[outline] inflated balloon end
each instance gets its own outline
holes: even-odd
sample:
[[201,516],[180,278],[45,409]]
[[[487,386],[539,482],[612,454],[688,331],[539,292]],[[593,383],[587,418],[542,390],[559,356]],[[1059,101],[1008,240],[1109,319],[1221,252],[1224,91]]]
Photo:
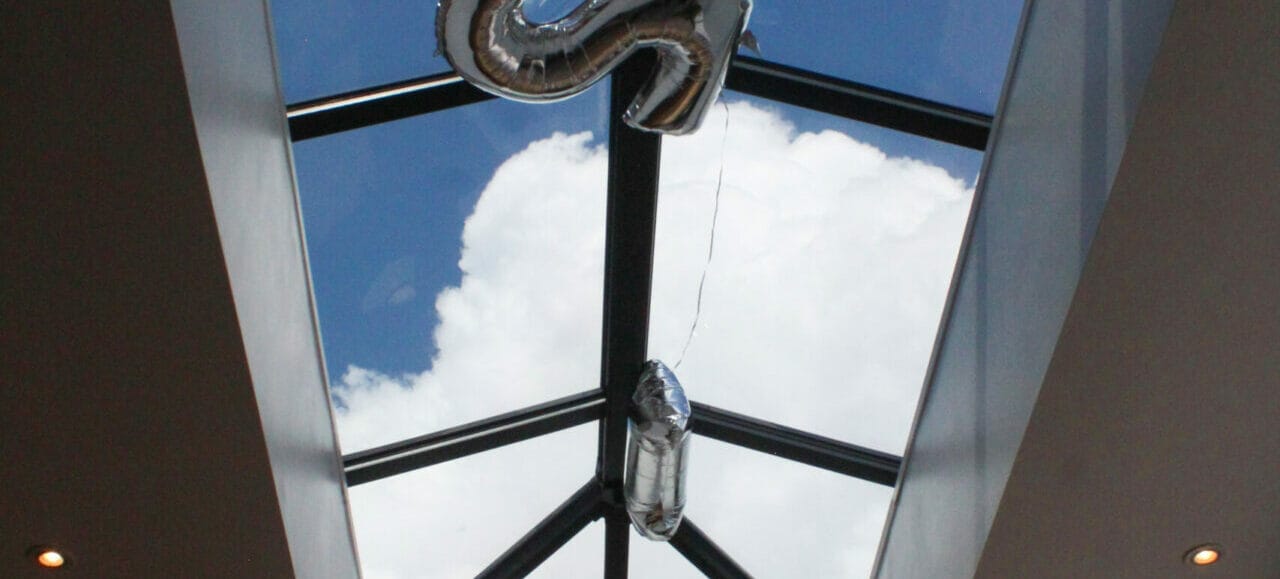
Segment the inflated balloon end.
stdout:
[[481,89],[501,97],[528,102],[548,102],[575,96],[601,79],[639,48],[656,48],[660,56],[652,74],[628,108],[623,120],[636,129],[675,135],[687,134],[697,130],[721,90],[730,60],[748,23],[752,0],[586,0],[563,18],[547,24],[526,21],[521,0],[440,0],[436,20],[439,47],[459,75]]
[[685,504],[685,485],[690,439],[689,421],[692,410],[682,387],[672,371],[660,361],[652,360],[646,363],[633,397],[634,417],[630,424],[630,436],[624,484],[625,507],[635,527],[644,537],[657,541],[667,541],[674,535],[681,521]]

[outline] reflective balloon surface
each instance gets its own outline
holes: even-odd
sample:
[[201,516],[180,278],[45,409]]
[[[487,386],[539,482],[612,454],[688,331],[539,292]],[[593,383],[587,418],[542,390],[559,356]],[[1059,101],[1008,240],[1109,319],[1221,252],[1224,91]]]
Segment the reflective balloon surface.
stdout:
[[624,490],[627,511],[636,529],[645,537],[657,541],[667,541],[674,535],[681,521],[686,500],[685,494],[690,436],[688,422],[691,415],[691,407],[677,378],[661,361],[651,360],[646,363],[633,399],[637,419],[630,423],[630,436]]
[[440,0],[436,20],[439,47],[456,71],[465,79],[487,92],[511,99],[533,102],[554,101],[580,93],[602,78],[639,48],[655,47],[660,55],[654,72],[627,109],[625,121],[637,129],[677,135],[695,131],[720,92],[733,53],[750,16],[751,0],[587,0],[558,20],[541,24],[527,20],[521,0]]

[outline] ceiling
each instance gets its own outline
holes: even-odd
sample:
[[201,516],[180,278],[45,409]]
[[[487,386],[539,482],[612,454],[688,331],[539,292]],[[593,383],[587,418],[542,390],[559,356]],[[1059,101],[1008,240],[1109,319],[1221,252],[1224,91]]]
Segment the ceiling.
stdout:
[[352,575],[356,568],[301,255],[282,109],[275,86],[263,6],[258,0],[221,3],[179,2],[141,7],[53,2],[14,6],[5,16],[13,32],[4,37],[3,77],[7,86],[1,118],[4,232],[0,323],[6,374],[0,394],[0,522],[0,577],[48,577],[24,555],[31,545],[58,545],[72,556],[56,576],[79,577]]
[[[16,79],[0,119],[4,180],[3,353],[9,375],[0,394],[0,481],[0,574],[42,577],[23,555],[32,544],[64,544],[74,559],[64,576],[176,576],[197,570],[213,576],[319,576],[354,563],[329,420],[310,407],[287,416],[248,345],[262,322],[246,315],[245,277],[273,267],[241,252],[254,230],[228,227],[224,177],[233,173],[260,179],[257,191],[273,191],[261,174],[288,170],[288,160],[231,154],[226,143],[283,144],[283,118],[274,129],[225,113],[248,104],[282,112],[278,90],[266,88],[200,104],[196,58],[183,60],[173,23],[187,46],[199,42],[233,74],[265,53],[227,50],[234,43],[212,31],[192,32],[193,13],[47,2],[10,12],[13,34],[5,37],[4,78]],[[1276,198],[1278,133],[1280,6],[1183,1],[1174,12],[1094,242],[993,521],[975,572],[983,576],[1173,576],[1190,573],[1180,555],[1197,542],[1225,544],[1225,559],[1205,576],[1280,577],[1280,434],[1276,376],[1280,376],[1280,202]],[[246,37],[266,39],[259,2],[226,3]],[[289,440],[275,430],[305,414],[308,436]],[[214,148],[208,128],[217,123],[245,129]],[[269,242],[297,248],[298,235],[272,231]],[[210,174],[218,153],[236,162]],[[315,358],[315,350],[294,344],[293,356]],[[305,519],[305,506],[327,518]]]

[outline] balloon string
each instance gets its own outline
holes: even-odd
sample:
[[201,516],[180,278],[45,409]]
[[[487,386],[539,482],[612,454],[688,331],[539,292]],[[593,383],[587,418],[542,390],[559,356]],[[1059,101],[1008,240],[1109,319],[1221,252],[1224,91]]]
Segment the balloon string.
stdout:
[[714,202],[707,256],[698,286],[695,315],[679,358],[673,367],[673,371],[679,368],[692,342],[699,320],[702,308],[703,293],[707,276],[714,252],[716,228],[718,217],[725,162],[725,152],[729,127],[729,108],[727,102],[721,101],[726,113],[721,145],[719,173],[717,179],[714,197]]

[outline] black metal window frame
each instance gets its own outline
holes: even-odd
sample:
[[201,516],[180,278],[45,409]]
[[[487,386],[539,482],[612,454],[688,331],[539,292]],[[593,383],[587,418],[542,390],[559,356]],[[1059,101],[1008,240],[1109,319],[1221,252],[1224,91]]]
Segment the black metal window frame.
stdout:
[[[600,423],[596,473],[587,483],[480,573],[480,577],[524,577],[593,521],[605,519],[604,577],[618,579],[627,577],[630,524],[623,505],[622,484],[627,435],[628,402],[646,357],[661,146],[661,136],[632,129],[621,121],[623,113],[654,62],[652,52],[640,51],[611,74],[601,378],[599,388],[516,411],[342,457],[348,486],[363,484],[591,422]],[[982,151],[986,147],[992,121],[991,116],[739,54],[731,64],[725,87],[747,94]],[[290,105],[286,108],[292,140],[299,141],[493,99],[453,73],[443,73]],[[694,402],[692,428],[696,434],[886,486],[895,486],[903,458]],[[686,517],[670,544],[706,576],[733,578],[751,576]]]

